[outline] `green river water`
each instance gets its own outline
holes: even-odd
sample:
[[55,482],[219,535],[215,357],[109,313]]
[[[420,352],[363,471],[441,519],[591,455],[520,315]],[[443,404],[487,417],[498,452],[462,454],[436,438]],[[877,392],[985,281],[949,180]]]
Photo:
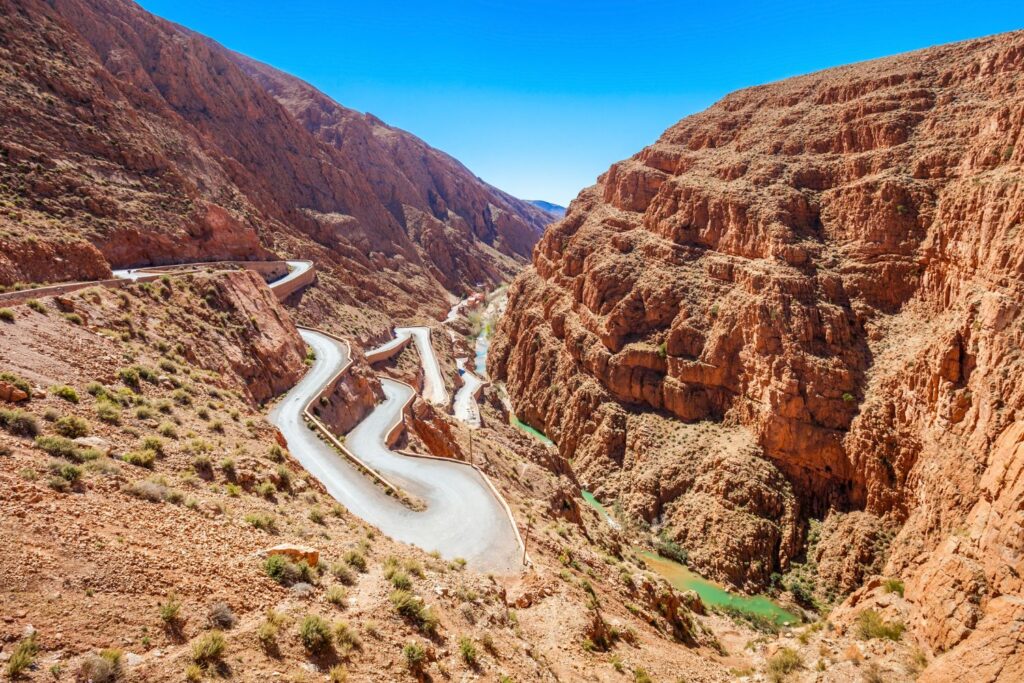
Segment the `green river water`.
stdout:
[[[675,588],[682,591],[694,590],[708,607],[727,607],[770,620],[779,625],[797,624],[801,621],[797,616],[787,611],[763,595],[751,596],[733,593],[721,586],[700,576],[682,564],[641,548],[634,548],[650,569],[664,578]],[[603,505],[588,490],[581,492],[585,501],[606,519],[610,520],[611,516]]]

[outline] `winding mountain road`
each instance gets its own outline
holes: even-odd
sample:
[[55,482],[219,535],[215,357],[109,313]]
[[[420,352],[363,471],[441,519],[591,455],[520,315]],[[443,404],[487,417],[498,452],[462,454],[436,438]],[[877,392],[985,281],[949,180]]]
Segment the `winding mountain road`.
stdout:
[[272,410],[268,420],[282,431],[295,458],[324,485],[328,492],[348,509],[392,538],[432,551],[436,550],[449,559],[461,557],[478,570],[511,573],[521,569],[521,552],[515,531],[506,511],[478,470],[454,461],[401,455],[388,448],[385,436],[402,420],[404,407],[414,393],[410,386],[382,377],[386,400],[346,436],[345,445],[359,460],[426,504],[426,510],[418,511],[410,509],[370,480],[308,427],[303,418],[303,410],[349,361],[349,352],[342,343],[314,330],[300,329],[301,336],[314,350],[317,358],[305,376]]
[[404,345],[411,338],[417,348],[424,370],[424,386],[422,391],[424,399],[435,405],[447,407],[450,400],[443,378],[438,360],[434,352],[430,337],[431,331],[430,327],[395,327],[395,338],[387,343],[367,352],[367,355],[385,353]]
[[[328,493],[355,514],[393,538],[452,559],[460,557],[477,570],[512,573],[523,569],[518,534],[505,507],[479,470],[457,461],[399,454],[387,447],[386,436],[402,421],[404,409],[414,392],[408,385],[381,377],[386,399],[345,437],[345,448],[368,467],[426,504],[426,510],[413,510],[391,495],[321,438],[305,423],[304,410],[349,363],[351,354],[346,344],[315,330],[300,328],[300,336],[315,351],[315,360],[305,375],[273,408],[267,418],[283,433],[293,456],[327,489]],[[396,339],[385,347],[413,338],[424,366],[424,397],[434,403],[446,406],[449,399],[430,340],[430,329],[425,327],[396,328]],[[309,261],[288,261],[289,274],[269,284],[272,289],[285,288],[313,266]],[[116,277],[135,280],[154,273],[141,268],[115,271]]]

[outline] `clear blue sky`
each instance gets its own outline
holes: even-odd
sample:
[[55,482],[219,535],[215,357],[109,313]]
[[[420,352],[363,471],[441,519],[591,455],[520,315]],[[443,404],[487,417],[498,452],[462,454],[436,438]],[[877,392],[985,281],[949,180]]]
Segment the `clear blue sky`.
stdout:
[[615,161],[637,152],[678,119],[704,108],[732,90],[838,65],[953,41],[1024,28],[1024,2],[1004,0],[904,0],[845,2],[700,2],[657,0],[562,2],[555,0],[397,1],[140,0],[145,9],[210,36],[230,48],[303,78],[346,106],[374,114],[458,158],[479,176],[516,196],[566,203]]

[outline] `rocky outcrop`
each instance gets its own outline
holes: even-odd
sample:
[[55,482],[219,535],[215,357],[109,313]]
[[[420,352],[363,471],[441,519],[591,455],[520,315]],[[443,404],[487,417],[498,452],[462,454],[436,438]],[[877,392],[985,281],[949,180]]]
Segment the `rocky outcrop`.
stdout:
[[[401,315],[442,312],[447,290],[458,291],[508,275],[527,255],[551,216],[480,181],[461,164],[409,134],[338,105],[305,83],[228,51],[212,41],[152,15],[128,0],[5,0],[0,21],[0,119],[0,241],[28,248],[25,260],[0,256],[0,283],[108,277],[109,268],[186,261],[265,259],[273,252],[315,259],[329,297]],[[436,299],[438,311],[422,309]]]
[[[235,340],[235,344],[201,350],[196,348],[213,342],[200,342],[185,350],[185,356],[194,362],[200,353],[206,355],[205,363],[214,362],[242,379],[252,399],[262,402],[289,389],[296,384],[304,372],[305,345],[289,315],[259,275],[250,271],[237,271],[205,279],[203,297],[214,315],[219,315],[222,321],[231,325],[228,331]],[[237,325],[240,320],[246,323]]]
[[367,417],[378,402],[383,401],[385,397],[382,387],[368,366],[359,359],[354,359],[351,367],[337,379],[333,390],[311,406],[313,414],[322,420],[337,434],[345,434]]
[[[1021,493],[1012,485],[1024,398],[1024,324],[1024,244],[1017,233],[1024,206],[1020,185],[1024,100],[1015,84],[1024,70],[1024,33],[1018,32],[845,67],[738,92],[670,128],[657,143],[613,167],[572,203],[565,219],[551,227],[534,252],[533,266],[515,281],[489,357],[492,376],[505,379],[517,414],[553,438],[585,479],[604,482],[606,494],[651,520],[674,500],[685,501],[699,477],[656,495],[637,495],[632,462],[657,462],[645,475],[660,484],[671,471],[673,444],[662,438],[635,440],[630,434],[644,425],[636,416],[658,413],[723,433],[729,429],[749,434],[753,449],[749,464],[761,457],[790,483],[802,517],[861,510],[900,530],[890,547],[884,573],[907,579],[907,599],[919,614],[917,628],[936,652],[965,647],[993,604],[1009,615],[1003,596],[1018,594]],[[847,590],[878,557],[842,561],[841,535],[822,558],[836,584]],[[764,555],[765,563],[784,569],[791,544],[761,543],[759,534],[726,546],[728,556]],[[715,509],[708,503],[666,522],[689,544],[702,542],[685,528]],[[851,525],[851,554],[875,546],[872,528]],[[716,578],[758,582],[765,573],[732,573],[710,566]],[[731,488],[721,487],[710,496],[728,502]],[[930,635],[926,623],[947,624]]]

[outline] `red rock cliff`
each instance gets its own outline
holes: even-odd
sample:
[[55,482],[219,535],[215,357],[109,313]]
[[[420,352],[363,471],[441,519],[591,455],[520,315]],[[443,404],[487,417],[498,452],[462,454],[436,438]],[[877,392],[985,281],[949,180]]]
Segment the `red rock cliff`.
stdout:
[[[1024,393],[1024,266],[1022,162],[1024,158],[1024,33],[1018,32],[821,72],[739,92],[668,129],[657,143],[613,167],[572,203],[565,219],[550,228],[534,252],[533,267],[516,279],[490,358],[491,373],[506,380],[517,413],[556,440],[564,455],[573,456],[582,480],[593,480],[637,514],[666,521],[701,570],[742,585],[758,585],[799,551],[802,519],[860,511],[899,532],[883,559],[886,573],[909,578],[907,597],[920,608],[919,632],[934,651],[970,650],[971,635],[991,617],[997,631],[1013,610],[999,596],[1021,595],[1024,496],[1011,475],[1020,468]],[[863,552],[857,543],[825,539],[826,554]],[[800,509],[795,522],[786,492],[790,486]],[[823,528],[841,534],[851,526],[833,522]]]

